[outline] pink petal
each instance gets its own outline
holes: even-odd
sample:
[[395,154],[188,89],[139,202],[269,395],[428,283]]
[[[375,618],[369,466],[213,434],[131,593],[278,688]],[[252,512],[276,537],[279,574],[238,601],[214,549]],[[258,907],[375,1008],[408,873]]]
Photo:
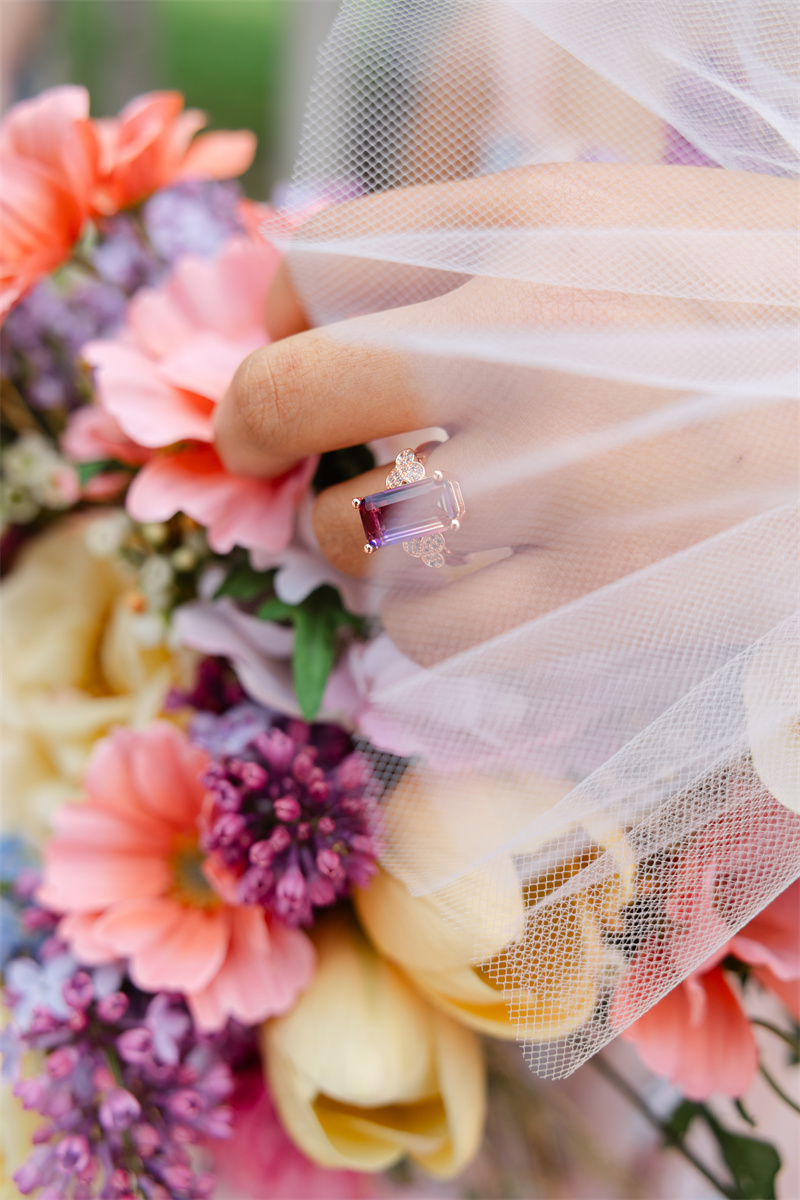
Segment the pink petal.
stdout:
[[58,934],[69,946],[76,958],[84,965],[93,966],[115,961],[117,956],[113,948],[105,940],[97,936],[96,927],[97,914],[72,913],[62,918],[58,926]]
[[5,159],[12,156],[33,161],[48,170],[55,181],[70,193],[85,212],[95,167],[96,149],[89,125],[89,96],[86,88],[69,85],[47,90],[34,98],[14,105],[6,115],[0,128],[0,154]]
[[721,969],[717,967],[693,980],[693,986],[701,987],[705,994],[705,1013],[701,1020],[691,1020],[699,1015],[697,1005],[693,1014],[685,982],[673,990],[621,1035],[634,1044],[641,1058],[651,1069],[678,1085],[689,1099],[704,1100],[717,1091],[730,1096],[740,1096],[747,1090],[755,1075],[757,1067],[757,1050],[749,1022]]
[[113,416],[98,406],[90,405],[75,411],[70,415],[67,427],[61,438],[61,446],[64,453],[74,462],[91,462],[106,459],[113,459],[131,465],[139,465],[151,458],[151,451],[138,445],[126,436]]
[[207,987],[217,974],[224,962],[231,934],[229,912],[225,909],[210,911],[180,906],[180,915],[177,921],[161,932],[157,940],[144,945],[132,955],[130,966],[131,977],[138,986],[148,991],[167,990],[194,992]]
[[273,481],[244,478],[228,474],[213,450],[202,446],[153,459],[137,476],[128,494],[127,509],[134,519],[145,522],[166,520],[178,512],[183,512],[205,527],[210,545],[217,553],[227,553],[235,546],[276,550],[284,548],[291,538],[297,505],[313,474],[317,459],[307,459],[287,475]]
[[136,828],[160,830],[161,836],[171,842],[174,837],[174,824],[149,806],[146,796],[142,796],[133,765],[134,754],[137,746],[149,744],[152,736],[155,745],[159,744],[159,726],[144,729],[120,728],[96,744],[91,754],[84,782],[88,795],[93,803],[107,811],[117,813]]
[[219,131],[204,134],[196,138],[187,151],[177,175],[179,179],[201,178],[226,179],[240,175],[249,168],[255,155],[256,139],[254,133],[243,131]]
[[777,996],[796,1020],[800,1023],[800,979],[783,979],[776,975],[768,967],[757,966],[753,967],[753,975],[764,988]]
[[213,330],[233,342],[259,334],[263,343],[268,341],[263,317],[268,287],[280,261],[279,252],[264,242],[255,245],[248,237],[240,236],[227,241],[215,259],[187,257],[179,261],[169,285],[171,294],[197,328]]
[[177,388],[202,396],[215,403],[222,399],[238,367],[247,356],[266,341],[263,330],[234,342],[212,331],[194,334],[173,352],[165,356],[160,365],[161,376]]
[[731,951],[745,962],[766,966],[776,976],[784,981],[800,977],[800,879],[788,888],[750,922],[731,940]]
[[132,744],[130,753],[131,775],[142,804],[162,821],[179,831],[191,831],[195,829],[205,790],[198,778],[209,762],[208,754],[200,748],[191,744],[174,726],[166,722],[156,722],[143,731]]
[[248,1024],[253,1024],[290,1009],[300,993],[310,982],[315,969],[316,955],[312,944],[305,934],[273,922],[268,931],[263,911],[254,907],[232,909],[232,937],[224,964],[210,986],[187,997],[198,1027],[209,1031],[220,1027],[228,1015]]
[[94,341],[84,348],[84,356],[96,369],[98,397],[103,408],[115,417],[124,433],[142,446],[161,447],[185,439],[212,440],[210,416],[212,409],[208,401],[175,388],[162,378],[158,366],[134,347],[118,341]]
[[133,954],[138,954],[151,945],[158,942],[181,923],[184,909],[168,896],[152,897],[140,897],[120,902],[95,918],[93,933],[96,938],[113,948],[119,957],[126,957]]
[[92,803],[63,805],[55,814],[53,821],[56,835],[51,842],[52,846],[77,848],[102,854],[109,852],[143,854],[168,853],[175,835],[164,819],[135,811],[129,812]]
[[196,334],[197,328],[182,307],[171,281],[157,288],[142,288],[129,303],[126,315],[127,328],[138,346],[148,356],[155,360],[160,360]]
[[171,874],[164,857],[91,850],[64,844],[54,838],[45,851],[44,881],[39,892],[42,903],[57,912],[95,912],[124,899],[161,895],[170,884]]

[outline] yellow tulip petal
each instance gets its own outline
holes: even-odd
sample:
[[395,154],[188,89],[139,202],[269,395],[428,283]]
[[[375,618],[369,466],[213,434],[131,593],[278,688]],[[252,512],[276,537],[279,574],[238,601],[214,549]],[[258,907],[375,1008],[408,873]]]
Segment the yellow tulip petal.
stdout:
[[379,871],[368,887],[354,891],[354,904],[361,923],[373,943],[384,956],[408,969],[439,970],[458,968],[470,962],[474,948],[474,939],[468,932],[446,921],[432,897],[412,896],[403,882],[384,871]]
[[477,1145],[483,1122],[485,1085],[480,1047],[474,1036],[434,1010],[411,985],[401,971],[379,957],[347,914],[336,911],[323,919],[313,933],[318,955],[318,973],[291,1013],[269,1021],[262,1031],[262,1044],[271,1093],[287,1131],[303,1152],[321,1165],[367,1171],[382,1170],[409,1153],[442,1175],[460,1170]]
[[448,1136],[441,1148],[429,1153],[412,1152],[412,1156],[430,1173],[441,1178],[449,1178],[459,1173],[471,1160],[477,1152],[482,1137],[486,1112],[485,1064],[480,1043],[471,1032],[442,1014],[436,1013],[434,1019],[437,1073],[440,1092],[446,1113]]
[[316,979],[291,1012],[275,1022],[274,1036],[299,1069],[315,1081],[318,1091],[348,1103],[371,1106],[410,1101],[436,1092],[431,1063],[431,1036],[429,1010],[397,969],[376,954],[349,916],[335,912],[319,922],[312,935],[319,955]]

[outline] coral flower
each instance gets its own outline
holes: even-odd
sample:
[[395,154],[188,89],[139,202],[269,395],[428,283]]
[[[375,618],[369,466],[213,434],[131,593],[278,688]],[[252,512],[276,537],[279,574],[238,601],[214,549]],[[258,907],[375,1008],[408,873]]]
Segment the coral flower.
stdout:
[[110,215],[171,183],[189,179],[220,179],[234,177],[249,167],[255,151],[255,136],[247,131],[209,133],[194,137],[206,120],[198,110],[183,111],[183,99],[178,92],[153,92],[132,100],[116,118],[90,120],[88,90],[79,86],[51,88],[37,97],[13,106],[0,126],[0,173],[4,182],[0,202],[0,318],[42,276],[66,261],[88,217]]
[[3,183],[0,199],[0,317],[4,314],[38,278],[60,265],[67,258],[89,213],[91,189],[96,176],[96,145],[89,118],[89,95],[83,87],[57,87],[12,107],[0,126],[0,173]]
[[41,899],[52,910],[66,914],[59,931],[83,962],[94,963],[126,958],[131,979],[145,991],[182,991],[201,1030],[219,1030],[230,1015],[248,1025],[288,1010],[313,976],[315,957],[312,945],[303,933],[266,919],[260,907],[237,905],[222,876],[209,880],[197,844],[197,820],[205,789],[198,779],[209,758],[172,725],[158,721],[142,731],[122,729],[97,744],[86,777],[87,803],[62,807],[56,818],[56,832],[47,849]]
[[93,209],[100,214],[109,214],[140,200],[168,184],[187,179],[225,179],[238,176],[250,166],[255,153],[256,139],[250,131],[215,132],[194,136],[206,123],[206,116],[197,109],[183,110],[184,100],[180,93],[173,91],[144,93],[126,105],[117,117],[94,120],[92,124],[98,147],[98,177],[92,196]]
[[[751,1026],[727,972],[719,964],[729,954],[752,966],[752,973],[766,989],[775,993],[800,1021],[800,881],[796,881],[700,967],[622,1034],[635,1045],[639,1054],[652,1069],[680,1086],[689,1099],[702,1100],[717,1092],[740,1097],[750,1086],[757,1070],[758,1054]],[[611,1019],[621,1014],[637,986],[637,973],[633,970],[615,997]]]
[[285,548],[291,537],[296,507],[309,482],[316,461],[311,458],[278,480],[256,480],[228,474],[211,445],[213,411],[242,359],[269,340],[263,316],[267,289],[279,260],[278,252],[266,243],[239,236],[229,240],[215,259],[183,258],[164,285],[140,291],[128,307],[125,329],[114,339],[89,343],[84,354],[97,369],[98,400],[126,436],[141,446],[168,451],[154,456],[135,479],[128,495],[128,510],[137,521],[164,521],[181,510],[206,528],[211,548],[225,554],[236,545],[273,552]]

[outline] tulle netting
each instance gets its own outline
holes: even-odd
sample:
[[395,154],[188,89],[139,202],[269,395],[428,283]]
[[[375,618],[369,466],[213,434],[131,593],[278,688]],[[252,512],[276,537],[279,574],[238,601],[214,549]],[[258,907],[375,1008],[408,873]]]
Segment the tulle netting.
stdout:
[[[475,935],[475,971],[502,991],[533,1069],[550,1077],[566,1075],[700,965],[800,873],[800,727],[796,478],[797,244],[781,213],[798,164],[795,6],[773,0],[712,0],[655,5],[642,0],[458,3],[447,0],[352,0],[344,5],[320,58],[293,189],[297,205],[320,193],[345,201],[307,222],[291,245],[291,268],[312,319],[355,356],[367,349],[395,356],[419,395],[417,427],[442,427],[450,437],[434,456],[461,484],[469,515],[453,544],[478,559],[440,574],[387,549],[370,559],[372,595],[398,662],[396,677],[373,696],[371,740],[386,790],[387,867]],[[414,446],[413,432],[372,416],[380,434]]]

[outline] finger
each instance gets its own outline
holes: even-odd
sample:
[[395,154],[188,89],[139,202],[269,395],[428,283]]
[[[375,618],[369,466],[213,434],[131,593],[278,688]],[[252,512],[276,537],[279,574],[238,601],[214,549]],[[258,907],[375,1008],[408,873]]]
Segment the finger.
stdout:
[[304,331],[310,328],[310,324],[296,291],[286,261],[282,260],[274,276],[267,296],[265,318],[266,328],[273,342]]
[[613,538],[594,539],[580,534],[546,548],[526,548],[439,588],[426,587],[424,576],[445,574],[419,567],[420,574],[405,573],[388,589],[381,608],[382,623],[392,640],[410,658],[427,667],[537,619],[680,550],[695,540],[690,528],[681,529],[642,530]]
[[408,357],[381,344],[389,341],[389,332],[409,320],[424,321],[427,315],[419,311],[430,305],[434,320],[436,300],[404,309],[353,320],[338,326],[299,333],[255,352],[242,363],[215,414],[216,447],[227,469],[235,474],[276,477],[302,458],[414,429],[445,424],[446,413],[432,413],[419,377]]

